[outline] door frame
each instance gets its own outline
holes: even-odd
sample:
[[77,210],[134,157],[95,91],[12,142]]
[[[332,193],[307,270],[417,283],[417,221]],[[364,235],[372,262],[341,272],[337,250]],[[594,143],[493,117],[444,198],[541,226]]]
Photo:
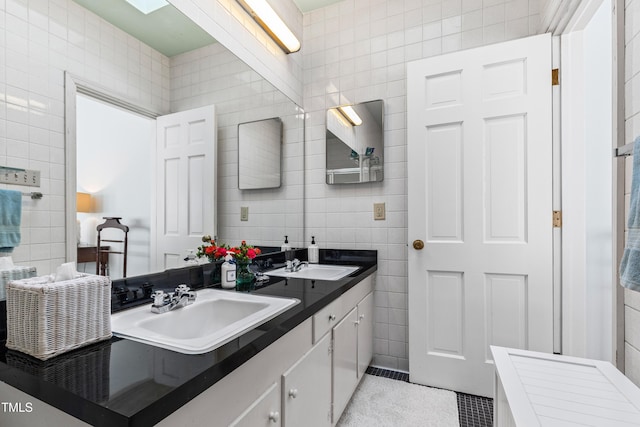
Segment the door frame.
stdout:
[[[164,114],[150,107],[142,106],[130,101],[98,84],[75,75],[65,70],[65,103],[64,108],[65,118],[65,258],[67,262],[77,262],[76,214],[77,210],[76,202],[77,182],[77,159],[76,155],[77,143],[76,113],[77,109],[76,102],[76,95],[80,93],[105,102],[112,105],[155,120],[159,116]],[[152,233],[156,226],[155,222],[151,221]],[[152,196],[152,201],[155,201],[155,192]],[[151,246],[155,243],[152,237]]]
[[[581,105],[583,77],[583,41],[578,33],[584,30],[604,0],[584,0],[579,6],[561,33],[561,47],[560,88],[562,101],[560,106],[562,162],[560,176],[562,191],[563,225],[562,230],[562,340],[561,353],[589,358],[587,346],[588,342],[584,321],[587,316],[585,254],[587,247],[585,236],[585,219],[579,206],[584,200],[584,158],[580,156],[583,150],[570,146],[571,138],[583,138],[584,131],[580,126],[582,115],[575,115],[576,106]],[[624,145],[624,44],[618,47],[618,40],[624,40],[624,0],[611,0],[612,10],[612,153],[614,147]],[[624,162],[618,162],[612,157],[613,170],[611,194],[612,212],[612,259],[619,264],[624,238],[624,184]],[[611,361],[624,370],[624,315],[621,311],[621,290],[617,280],[617,269],[614,264],[612,271],[612,318]]]

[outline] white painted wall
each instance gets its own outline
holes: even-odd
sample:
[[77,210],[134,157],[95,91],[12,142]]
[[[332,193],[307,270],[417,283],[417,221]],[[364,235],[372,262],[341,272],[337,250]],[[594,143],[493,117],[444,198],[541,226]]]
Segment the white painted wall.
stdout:
[[[103,217],[122,217],[121,223],[130,227],[128,238],[127,277],[150,272],[150,232],[152,213],[152,201],[151,164],[153,158],[155,139],[155,121],[81,95],[77,95],[77,191],[91,194],[96,202],[96,212],[85,214],[78,214],[82,222],[82,241],[96,245],[97,239],[96,225],[104,222]],[[113,278],[121,278],[123,270],[123,257],[112,253],[109,257],[109,275]],[[101,235],[102,239],[122,240],[123,235],[120,231],[106,230]],[[122,250],[122,245],[105,243],[118,251]],[[85,270],[89,273],[95,273],[95,263]],[[88,267],[79,265],[81,269]]]
[[[379,260],[375,293],[374,364],[396,369],[408,370],[407,335],[407,261],[406,98],[406,62],[448,52],[536,34],[539,25],[537,0],[464,1],[460,0],[440,1],[418,0],[399,2],[379,0],[344,0],[304,15],[304,105],[307,116],[305,146],[305,217],[307,234],[314,235],[320,247],[368,249],[377,249]],[[326,186],[325,181],[325,114],[328,107],[383,98],[385,105],[385,177],[383,182],[354,185]],[[373,203],[386,202],[386,221],[373,221]]]

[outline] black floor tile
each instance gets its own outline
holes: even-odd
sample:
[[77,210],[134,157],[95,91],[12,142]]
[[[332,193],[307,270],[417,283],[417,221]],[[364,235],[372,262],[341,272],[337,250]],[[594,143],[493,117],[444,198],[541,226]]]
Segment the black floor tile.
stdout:
[[456,393],[457,397],[459,417],[460,427],[491,427],[493,424],[493,399],[484,397],[461,393]]

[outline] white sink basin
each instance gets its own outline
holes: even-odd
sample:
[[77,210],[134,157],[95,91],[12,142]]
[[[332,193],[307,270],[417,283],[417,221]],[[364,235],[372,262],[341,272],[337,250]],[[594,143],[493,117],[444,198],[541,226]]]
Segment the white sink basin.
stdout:
[[219,347],[248,331],[257,327],[287,310],[300,302],[298,299],[273,297],[211,289],[197,291],[197,299],[193,304],[164,313],[158,314],[150,312],[151,304],[115,313],[110,317],[113,335],[188,354],[198,354],[207,352]]
[[293,272],[285,271],[285,267],[270,271],[264,273],[271,276],[317,280],[335,281],[347,276],[361,268],[358,266],[349,266],[320,264],[303,264],[302,268],[298,271]]

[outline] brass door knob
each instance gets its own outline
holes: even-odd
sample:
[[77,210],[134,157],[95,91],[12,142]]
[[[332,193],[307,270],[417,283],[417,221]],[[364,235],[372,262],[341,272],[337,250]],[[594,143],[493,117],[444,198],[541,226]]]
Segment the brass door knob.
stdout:
[[424,243],[423,241],[418,239],[413,241],[413,248],[417,250],[422,250],[424,247]]

